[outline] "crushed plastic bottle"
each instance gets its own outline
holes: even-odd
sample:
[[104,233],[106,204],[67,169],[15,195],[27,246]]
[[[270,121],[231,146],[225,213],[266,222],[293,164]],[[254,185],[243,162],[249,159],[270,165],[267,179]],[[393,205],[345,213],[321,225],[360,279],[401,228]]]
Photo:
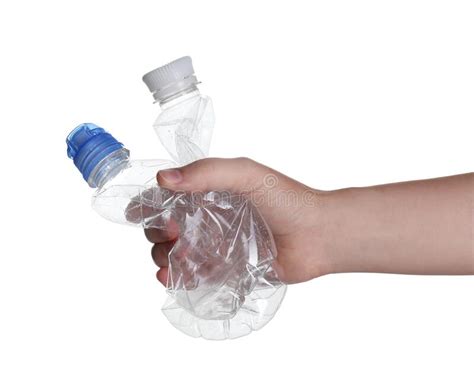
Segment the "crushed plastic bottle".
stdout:
[[161,111],[154,124],[154,128],[163,145],[176,163],[183,165],[207,156],[209,149],[214,123],[214,113],[211,99],[207,96],[201,94],[197,87],[199,83],[195,75],[190,57],[183,57],[170,63],[145,74],[143,80],[153,95],[155,102],[160,103]]
[[167,190],[157,185],[156,174],[159,170],[184,164],[207,156],[214,120],[211,99],[199,93],[190,57],[185,57],[149,73],[143,78],[163,110],[154,126],[161,141],[174,160],[130,160],[129,151],[105,130],[91,123],[82,124],[72,131],[67,139],[68,154],[91,187],[96,188],[92,202],[94,208],[100,215],[113,222],[167,231],[172,226],[178,229],[179,236],[169,253],[168,298],[163,307],[164,314],[175,327],[191,336],[215,340],[240,337],[261,328],[274,316],[286,292],[286,286],[279,281],[271,265],[276,257],[276,250],[271,232],[255,206],[242,196],[224,192],[186,193]]

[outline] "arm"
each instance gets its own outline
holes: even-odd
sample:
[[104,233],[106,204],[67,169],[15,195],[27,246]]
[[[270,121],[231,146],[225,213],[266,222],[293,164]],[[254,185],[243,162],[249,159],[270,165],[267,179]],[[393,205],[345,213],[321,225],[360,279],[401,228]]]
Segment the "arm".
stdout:
[[[245,158],[233,159],[203,159],[177,169],[160,171],[157,179],[161,186],[174,190],[195,191],[227,191],[244,194],[258,207],[273,233],[278,252],[278,258],[275,268],[280,278],[289,283],[302,282],[325,274],[343,272],[376,272],[422,274],[474,274],[474,173],[430,180],[416,181],[362,188],[352,188],[326,192],[313,189],[261,164]],[[157,276],[162,283],[166,282],[168,262],[167,253],[178,233],[170,230],[166,233],[146,229],[147,238],[154,244],[152,251],[154,262],[161,268]]]
[[331,258],[334,272],[378,272],[420,274],[474,274],[474,173],[461,175],[428,180],[423,180],[361,188],[350,188],[329,193],[325,199],[324,207],[327,232],[327,253]]

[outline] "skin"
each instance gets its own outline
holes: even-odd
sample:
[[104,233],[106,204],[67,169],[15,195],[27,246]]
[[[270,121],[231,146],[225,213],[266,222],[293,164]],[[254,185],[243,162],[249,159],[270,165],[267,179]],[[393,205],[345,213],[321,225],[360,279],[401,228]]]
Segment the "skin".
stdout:
[[[211,158],[200,160],[180,168],[159,171],[157,178],[159,185],[168,189],[186,191],[226,191],[243,194],[257,206],[273,233],[278,253],[274,267],[280,279],[287,283],[300,283],[326,274],[346,272],[366,272],[416,274],[474,274],[474,173],[427,180],[414,181],[361,188],[350,188],[332,191],[323,191],[311,188],[274,170],[247,158],[225,159]],[[171,226],[165,231],[150,229],[145,230],[146,238],[153,243],[152,256],[159,269],[156,276],[162,284],[166,284],[168,269],[168,253],[179,234],[176,226]]]

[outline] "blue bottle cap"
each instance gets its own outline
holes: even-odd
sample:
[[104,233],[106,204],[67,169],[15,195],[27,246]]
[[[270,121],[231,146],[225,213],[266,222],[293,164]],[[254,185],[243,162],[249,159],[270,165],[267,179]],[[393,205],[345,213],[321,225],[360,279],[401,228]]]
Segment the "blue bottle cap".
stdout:
[[103,129],[92,123],[83,123],[78,126],[68,135],[66,140],[67,148],[67,154],[69,158],[73,159],[74,163],[81,173],[87,182],[91,173],[99,162],[112,153],[123,148],[123,144],[119,142],[110,134]]

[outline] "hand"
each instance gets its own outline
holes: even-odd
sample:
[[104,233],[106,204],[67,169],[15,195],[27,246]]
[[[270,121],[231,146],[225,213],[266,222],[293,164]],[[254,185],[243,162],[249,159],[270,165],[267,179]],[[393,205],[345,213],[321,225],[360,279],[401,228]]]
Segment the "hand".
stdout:
[[[414,181],[360,188],[348,188],[328,192],[312,189],[282,174],[249,159],[240,158],[236,159],[208,159],[200,160],[178,169],[163,170],[158,173],[158,183],[163,187],[174,190],[193,191],[226,191],[243,194],[257,206],[273,233],[278,253],[274,267],[280,279],[288,283],[302,282],[325,274],[344,272],[372,272],[418,274],[474,274],[474,209],[474,173],[427,180]],[[153,229],[145,231],[147,238],[155,244],[152,250],[153,259],[160,268],[157,275],[159,282],[166,283],[168,260],[167,255],[179,233],[176,224],[163,231]]]
[[[320,200],[324,193],[310,188],[280,173],[247,158],[227,159],[211,158],[200,160],[180,168],[159,171],[157,178],[160,186],[171,190],[190,191],[226,191],[244,195],[256,205],[273,233],[277,249],[277,260],[274,264],[274,268],[282,281],[289,283],[302,282],[329,272],[329,268],[325,259],[324,244],[320,240],[322,235]],[[149,241],[153,243],[152,254],[154,261],[160,268],[157,274],[158,280],[165,285],[168,272],[168,253],[179,235],[178,226],[171,223],[166,230],[146,229],[145,234]]]

